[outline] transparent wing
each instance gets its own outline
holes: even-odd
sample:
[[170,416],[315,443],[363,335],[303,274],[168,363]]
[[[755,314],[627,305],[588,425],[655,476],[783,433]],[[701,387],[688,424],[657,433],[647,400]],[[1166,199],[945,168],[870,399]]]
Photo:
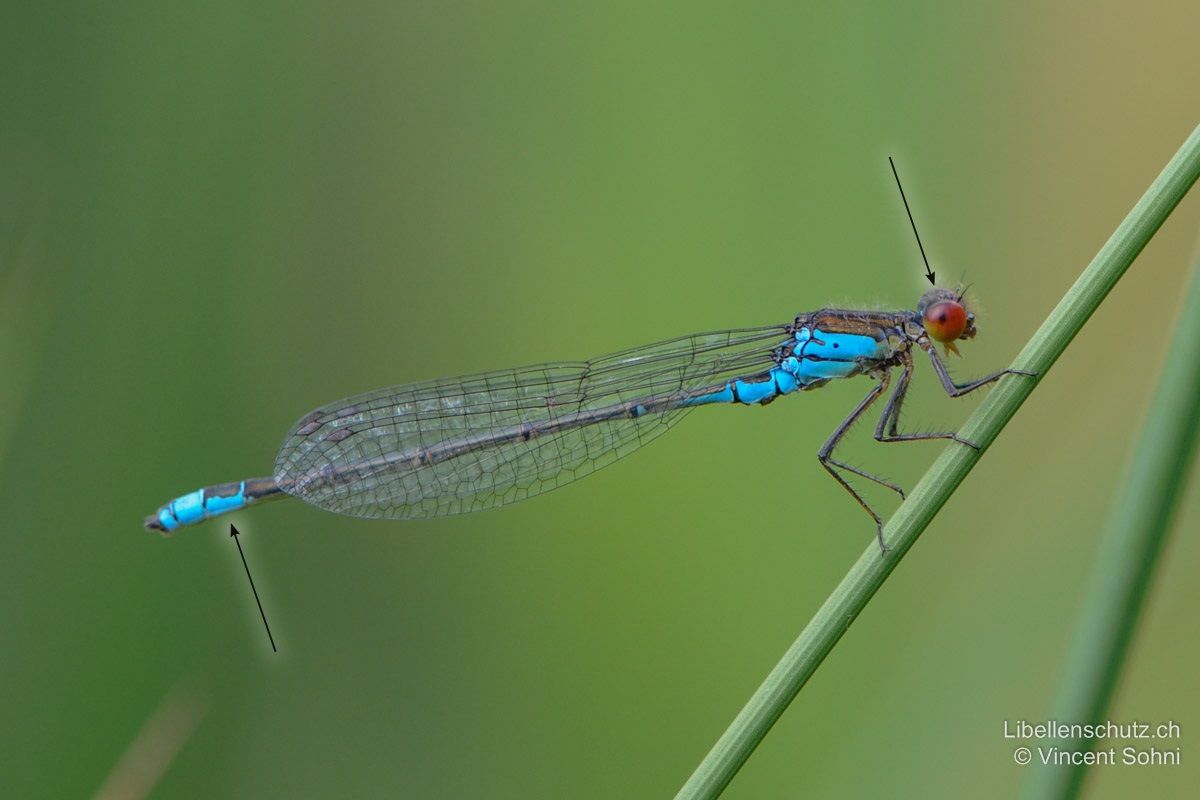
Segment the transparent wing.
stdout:
[[774,365],[771,351],[788,337],[786,325],[691,335],[620,352],[585,362],[553,363],[391,387],[328,404],[301,419],[286,438],[276,458],[275,477],[285,491],[321,508],[354,516],[378,518],[419,518],[479,510],[511,503],[556,488],[607,465],[663,433],[690,409],[682,402],[706,387],[720,387],[729,379],[761,373]]

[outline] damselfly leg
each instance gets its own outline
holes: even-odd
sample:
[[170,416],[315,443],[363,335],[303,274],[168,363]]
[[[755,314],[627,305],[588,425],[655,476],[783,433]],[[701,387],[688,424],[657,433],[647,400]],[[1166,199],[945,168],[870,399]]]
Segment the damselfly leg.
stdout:
[[978,445],[959,437],[953,432],[933,432],[899,433],[897,429],[902,405],[905,398],[914,368],[910,352],[905,352],[902,358],[903,370],[895,388],[886,405],[876,427],[874,437],[878,442],[893,442],[947,439],[978,449]]
[[[838,470],[844,470],[877,483],[898,493],[901,498],[905,497],[904,491],[896,484],[841,461],[834,459],[833,454],[838,444],[853,425],[888,388],[891,377],[890,371],[883,371],[880,380],[831,434],[817,454],[819,462],[875,521],[877,529],[877,538],[882,554],[888,550],[883,537],[883,522],[880,516]],[[954,441],[977,450],[980,446],[951,432],[899,433],[898,426],[900,415],[914,369],[910,351],[905,351],[898,357],[902,370],[875,428],[874,437],[879,442],[899,442],[944,439]],[[991,383],[1008,374],[1033,376],[1037,374],[1022,370],[1005,369],[964,384],[955,383],[935,350],[931,346],[926,348],[944,390],[952,397],[962,396]]]
[[890,380],[890,371],[884,371],[878,384],[874,386],[857,406],[833,431],[818,452],[818,459],[821,464],[835,479],[875,521],[877,529],[877,539],[882,553],[886,553],[887,549],[883,537],[883,524],[882,519],[844,477],[836,470],[841,469],[877,483],[896,492],[903,500],[904,492],[898,485],[841,461],[832,458],[832,454],[840,441],[853,425],[879,397],[888,387]]
[[930,358],[941,384],[948,395],[957,398],[995,381],[1007,374],[1037,377],[1037,373],[1024,370],[1008,369],[1000,370],[982,378],[962,384],[955,383],[933,345],[931,344],[923,347]]

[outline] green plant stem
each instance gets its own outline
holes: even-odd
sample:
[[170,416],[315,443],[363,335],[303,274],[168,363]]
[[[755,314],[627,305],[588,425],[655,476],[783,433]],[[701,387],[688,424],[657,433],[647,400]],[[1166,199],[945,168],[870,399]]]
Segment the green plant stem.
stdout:
[[[1062,723],[1098,724],[1104,720],[1130,646],[1140,614],[1192,464],[1200,428],[1200,265],[1195,267],[1191,285],[1164,370],[1144,424],[1143,433],[1127,469],[1101,541],[1099,555],[1050,719]],[[1072,798],[1079,794],[1086,771],[1085,765],[1046,765],[1035,755],[1022,798]],[[1094,739],[1066,738],[1041,743],[1071,752],[1092,750]]]
[[[873,544],[862,554],[680,790],[676,799],[717,798],[918,537],[1033,389],[1037,378],[1009,375],[1000,381],[958,433],[981,446],[980,451],[954,443],[944,450],[884,528],[890,550],[884,558]],[[1200,174],[1200,127],[1196,128],[1090,263],[1014,361],[1013,368],[1031,371],[1043,377]]]

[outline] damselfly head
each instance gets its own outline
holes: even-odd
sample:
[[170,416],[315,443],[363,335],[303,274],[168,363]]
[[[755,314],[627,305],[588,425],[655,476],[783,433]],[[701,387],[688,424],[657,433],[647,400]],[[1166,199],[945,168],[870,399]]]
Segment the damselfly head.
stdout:
[[918,304],[918,312],[921,316],[923,326],[931,338],[938,342],[942,343],[947,353],[959,354],[954,341],[972,339],[976,334],[975,315],[967,306],[965,298],[966,288],[960,287],[954,290],[939,288],[931,289],[924,294]]

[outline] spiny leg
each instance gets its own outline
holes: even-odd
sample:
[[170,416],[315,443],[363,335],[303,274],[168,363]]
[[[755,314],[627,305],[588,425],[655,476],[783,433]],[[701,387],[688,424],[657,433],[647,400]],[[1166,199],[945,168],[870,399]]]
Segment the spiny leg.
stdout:
[[831,458],[832,453],[841,439],[853,424],[886,389],[889,384],[890,374],[886,373],[880,384],[874,387],[855,410],[842,422],[825,443],[818,455],[825,454],[824,460],[840,468],[877,483],[898,493],[902,500],[906,497],[902,488],[895,484],[852,465],[841,462]]
[[898,433],[897,429],[902,405],[905,398],[913,371],[913,364],[910,355],[905,353],[903,370],[895,388],[887,403],[875,429],[874,438],[880,442],[893,442],[947,439],[978,449],[978,445],[959,437],[953,432],[903,433]]
[[1000,370],[984,377],[964,384],[956,384],[949,374],[945,365],[932,343],[925,342],[920,345],[929,356],[940,381],[947,394],[952,397],[959,397],[997,380],[1007,374],[1022,375],[1037,377],[1037,373],[1022,370],[1008,369]]
[[886,553],[887,549],[883,537],[883,523],[881,518],[837,470],[842,469],[873,481],[895,491],[903,498],[904,494],[900,487],[890,482],[832,458],[832,454],[837,445],[853,424],[887,388],[890,380],[890,372],[885,372],[879,383],[873,387],[858,405],[834,430],[818,452],[818,461],[873,519],[877,527],[877,538],[882,553]]

